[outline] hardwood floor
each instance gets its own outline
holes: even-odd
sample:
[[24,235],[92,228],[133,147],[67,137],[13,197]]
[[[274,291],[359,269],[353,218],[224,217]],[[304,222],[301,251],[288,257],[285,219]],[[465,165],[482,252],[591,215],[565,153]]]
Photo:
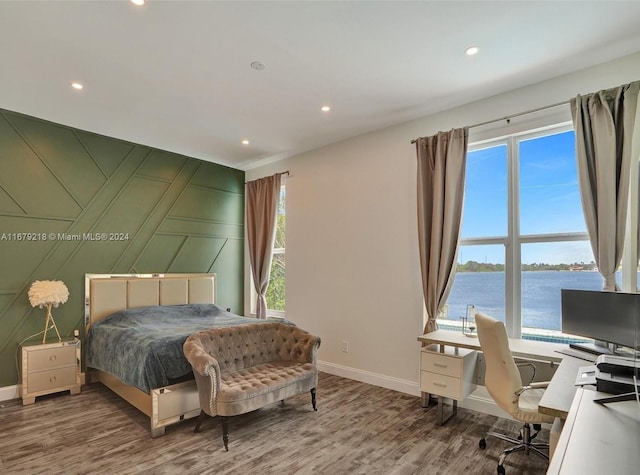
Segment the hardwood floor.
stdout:
[[[489,429],[514,434],[518,427],[516,422],[463,409],[442,427],[436,426],[436,407],[422,409],[419,398],[327,374],[321,374],[318,386],[318,413],[312,410],[309,395],[301,395],[248,414],[231,418],[229,452],[224,451],[219,420],[206,420],[200,433],[193,433],[195,419],[168,427],[165,436],[155,439],[150,438],[148,418],[99,383],[84,387],[81,394],[72,396],[66,393],[38,398],[34,405],[22,406],[20,401],[5,402],[0,410],[0,474],[139,474],[384,474],[397,475],[420,474],[495,474],[497,459],[507,443],[491,438],[485,451],[478,449],[478,441]],[[545,474],[546,463],[534,455],[514,454],[508,457],[505,467],[508,474]]]

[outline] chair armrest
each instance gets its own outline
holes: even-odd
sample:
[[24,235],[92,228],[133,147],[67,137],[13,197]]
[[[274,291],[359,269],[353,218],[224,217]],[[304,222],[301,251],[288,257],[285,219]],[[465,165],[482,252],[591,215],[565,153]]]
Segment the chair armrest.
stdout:
[[200,375],[204,376],[208,375],[212,369],[219,374],[220,372],[220,368],[217,360],[207,353],[201,345],[196,341],[189,341],[188,338],[183,348],[185,356],[188,361],[191,365],[194,371],[197,371]]
[[529,384],[531,384],[535,378],[536,374],[537,368],[535,364],[531,362],[520,362],[516,363],[516,367],[529,366],[533,369],[531,377],[529,381]]
[[221,370],[218,361],[206,352],[202,345],[198,333],[187,338],[183,346],[185,357],[191,365],[194,375],[198,391],[199,400],[201,409],[211,416],[217,415],[216,401],[217,395],[220,391],[221,381]]
[[519,396],[524,392],[528,390],[545,388],[549,386],[550,381],[546,381],[542,382],[534,382],[528,385],[523,387],[518,391],[515,393],[518,397]]
[[312,363],[315,367],[317,364],[317,353],[321,343],[320,337],[309,335],[306,345],[304,345],[304,349],[303,358],[303,362]]
[[291,332],[290,337],[286,338],[284,343],[280,350],[280,355],[283,359],[293,361],[300,363],[311,363],[316,365],[317,355],[317,351],[320,345],[322,339],[296,327],[286,329]]

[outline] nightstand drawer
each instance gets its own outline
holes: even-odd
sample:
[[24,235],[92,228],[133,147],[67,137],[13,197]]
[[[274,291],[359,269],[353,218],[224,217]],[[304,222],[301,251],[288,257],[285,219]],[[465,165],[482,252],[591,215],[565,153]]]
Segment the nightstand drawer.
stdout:
[[463,365],[463,361],[461,357],[457,357],[452,355],[436,353],[428,351],[423,351],[422,353],[421,370],[443,375],[459,378],[462,378]]
[[463,390],[462,391],[463,384],[462,380],[458,378],[421,371],[420,384],[421,391],[451,399],[461,400],[464,399]]
[[68,366],[76,364],[76,345],[69,345],[60,347],[32,350],[28,351],[28,367],[30,372],[46,369]]
[[66,388],[76,385],[76,365],[72,366],[37,372],[30,372],[27,377],[28,389],[29,393],[37,393],[41,391],[54,390],[57,388]]

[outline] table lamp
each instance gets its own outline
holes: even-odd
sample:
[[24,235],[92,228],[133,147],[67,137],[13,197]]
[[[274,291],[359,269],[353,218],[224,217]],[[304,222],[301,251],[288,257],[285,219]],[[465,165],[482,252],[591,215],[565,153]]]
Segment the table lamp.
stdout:
[[61,281],[34,281],[28,292],[29,301],[33,307],[38,307],[42,308],[46,307],[47,311],[45,326],[42,343],[45,344],[48,331],[53,327],[58,337],[58,342],[62,340],[51,312],[52,306],[57,308],[59,304],[63,304],[67,301],[69,294],[68,287]]

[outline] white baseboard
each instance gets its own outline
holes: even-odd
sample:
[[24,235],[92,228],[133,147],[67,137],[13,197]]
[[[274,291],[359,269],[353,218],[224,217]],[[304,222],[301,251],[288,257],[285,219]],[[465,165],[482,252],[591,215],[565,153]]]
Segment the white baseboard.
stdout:
[[377,386],[416,396],[420,396],[420,391],[417,382],[414,382],[366,371],[333,363],[318,361],[318,369],[323,372]]
[[14,385],[12,386],[0,387],[0,401],[6,401],[18,398],[20,393],[19,388],[20,390],[20,385]]
[[[367,371],[327,362],[318,361],[318,369],[323,372],[384,388],[393,390],[415,396],[420,396],[421,392],[417,382],[405,380]],[[493,400],[484,387],[479,386],[477,390],[469,396],[463,401],[459,402],[458,406],[464,408],[504,418],[511,418],[508,414],[498,407]]]

